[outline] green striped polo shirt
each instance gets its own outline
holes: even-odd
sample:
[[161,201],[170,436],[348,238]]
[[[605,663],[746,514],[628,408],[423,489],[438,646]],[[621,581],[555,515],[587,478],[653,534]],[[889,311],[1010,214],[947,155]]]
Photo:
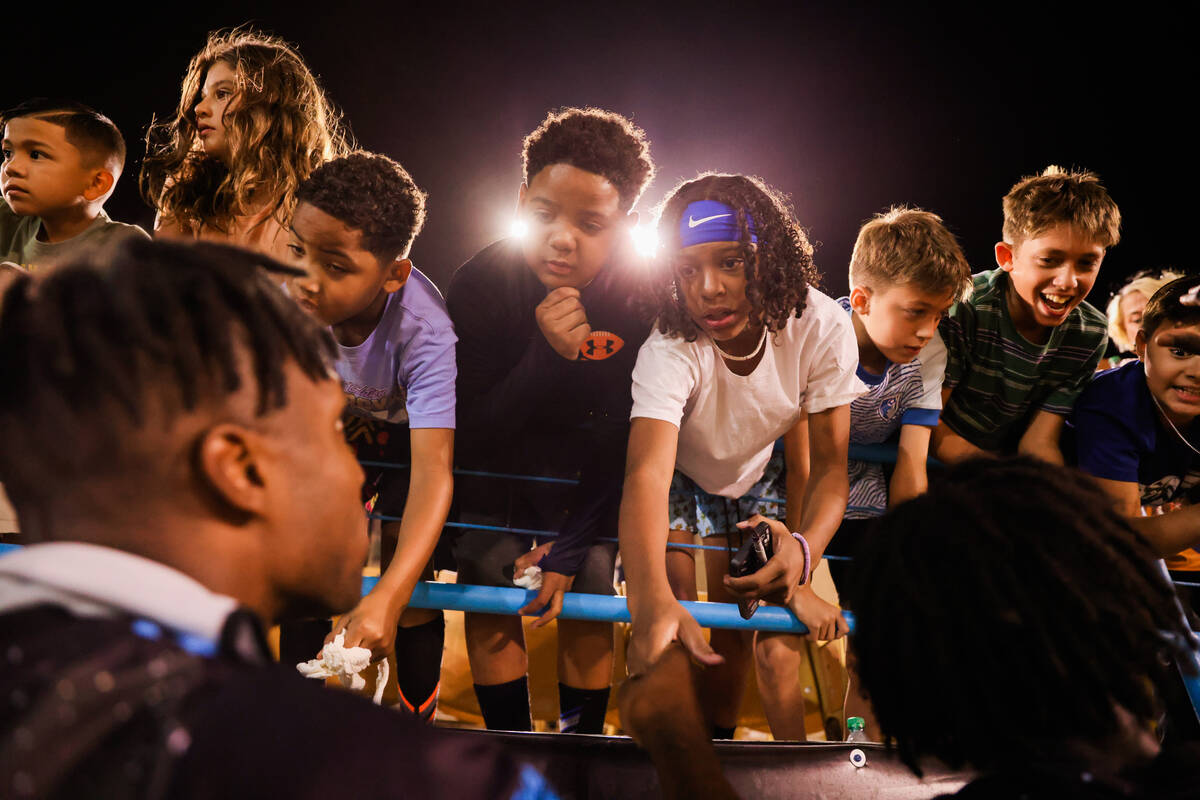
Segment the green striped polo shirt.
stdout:
[[1008,311],[1006,297],[1009,276],[1002,268],[975,274],[972,297],[955,305],[938,328],[948,350],[944,386],[953,390],[940,418],[954,431],[978,447],[995,452],[1014,452],[1033,414],[1040,409],[1065,416],[1071,412],[1076,399],[1091,378],[1107,343],[1107,317],[1086,302],[1080,303],[1053,331],[1045,344],[1032,344],[1017,332]]

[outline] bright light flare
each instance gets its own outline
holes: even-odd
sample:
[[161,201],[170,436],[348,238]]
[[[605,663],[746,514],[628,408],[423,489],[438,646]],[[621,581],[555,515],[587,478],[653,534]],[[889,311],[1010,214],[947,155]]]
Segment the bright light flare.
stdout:
[[654,227],[647,225],[637,225],[632,229],[631,234],[632,239],[635,250],[642,258],[648,259],[654,257],[657,251],[659,242],[657,232]]
[[527,234],[530,227],[525,220],[519,218],[515,218],[510,222],[508,231],[510,237],[518,239],[524,238]]

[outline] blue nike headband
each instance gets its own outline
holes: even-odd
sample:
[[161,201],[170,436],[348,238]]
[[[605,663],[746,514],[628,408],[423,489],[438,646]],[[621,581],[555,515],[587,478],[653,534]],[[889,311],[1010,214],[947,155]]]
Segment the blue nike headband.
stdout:
[[[710,200],[703,200],[690,203],[682,215],[679,226],[680,246],[685,248],[693,245],[714,242],[738,242],[742,238],[737,219],[737,212],[731,207],[718,201]],[[746,217],[752,243],[757,243],[755,224],[748,211]]]

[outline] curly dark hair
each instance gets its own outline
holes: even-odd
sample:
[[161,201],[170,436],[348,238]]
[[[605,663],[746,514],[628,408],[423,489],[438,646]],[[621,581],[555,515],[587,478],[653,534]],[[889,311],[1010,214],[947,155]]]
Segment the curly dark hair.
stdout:
[[352,228],[361,231],[363,247],[384,265],[399,256],[407,256],[412,243],[424,224],[427,194],[417,187],[410,175],[400,164],[384,155],[358,151],[320,165],[297,190],[297,202],[309,203]]
[[[1118,705],[1143,721],[1156,718],[1173,657],[1189,658],[1195,646],[1169,583],[1161,573],[1152,547],[1113,508],[1105,493],[1083,473],[1026,458],[970,461],[932,476],[928,492],[893,509],[875,524],[870,545],[859,550],[848,595],[857,616],[853,644],[861,680],[884,734],[897,745],[900,757],[919,775],[918,758],[933,755],[955,768],[967,763],[982,771],[1022,765],[1050,740],[1101,741],[1119,731]],[[1014,713],[1013,698],[1021,698],[1020,713]]]
[[[286,276],[304,273],[249,250],[210,242],[178,242],[129,237],[104,248],[80,248],[53,270],[17,278],[3,293],[0,311],[0,442],[0,475],[19,514],[44,522],[48,512],[98,477],[146,469],[147,449],[131,441],[131,432],[145,427],[156,413],[170,421],[179,413],[222,401],[249,381],[257,390],[257,413],[263,415],[288,403],[285,366],[292,361],[313,381],[329,379],[337,351],[329,333],[286,296],[266,270]],[[61,436],[69,437],[71,447],[61,447]]]
[[[819,286],[819,277],[812,260],[813,248],[804,231],[795,220],[786,197],[765,184],[760,178],[735,174],[705,173],[676,187],[657,208],[658,239],[662,244],[648,278],[649,290],[643,297],[644,312],[655,319],[660,332],[694,341],[700,333],[677,289],[673,261],[680,248],[679,223],[688,205],[700,200],[716,200],[737,210],[741,244],[747,272],[747,296],[752,306],[751,323],[763,322],[772,333],[781,330],[793,315],[800,316],[806,307],[808,286]],[[752,245],[746,215],[754,220],[757,245]]]
[[549,114],[535,130],[525,137],[523,153],[524,177],[526,185],[544,168],[553,164],[564,163],[602,176],[610,181],[618,191],[623,211],[631,209],[653,177],[655,170],[644,131],[620,114],[596,108],[566,108]]

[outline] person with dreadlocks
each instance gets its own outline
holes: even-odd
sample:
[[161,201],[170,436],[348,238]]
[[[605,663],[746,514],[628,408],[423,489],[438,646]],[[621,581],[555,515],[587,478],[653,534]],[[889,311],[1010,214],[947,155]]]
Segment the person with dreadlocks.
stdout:
[[[1200,571],[1200,520],[1200,350],[1200,308],[1183,304],[1181,299],[1200,284],[1200,277],[1192,276],[1168,282],[1151,296],[1133,340],[1138,359],[1097,376],[1082,393],[1071,419],[1078,466],[1096,479],[1116,504],[1119,511],[1129,517],[1159,551],[1175,579],[1194,583]],[[1200,596],[1193,587],[1180,587],[1180,594],[1195,611]]]
[[346,400],[334,370],[334,341],[263,273],[288,274],[294,270],[247,251],[213,243],[186,244],[129,239],[113,248],[81,251],[52,272],[16,278],[0,305],[0,470],[26,535],[36,543],[0,558],[0,784],[6,797],[474,797],[549,796],[540,777],[480,742],[446,738],[406,716],[392,714],[356,696],[311,685],[289,665],[273,665],[262,627],[293,616],[340,613],[357,602],[367,548],[366,519],[358,496],[364,476],[343,438],[341,416]]
[[[854,640],[860,676],[885,736],[916,775],[929,757],[977,773],[955,796],[964,800],[1048,800],[1062,798],[1194,798],[1200,779],[1200,749],[1182,735],[1191,709],[1170,704],[1176,663],[1195,666],[1197,648],[1152,549],[1122,516],[1110,509],[1103,492],[1082,473],[1025,458],[971,460],[932,476],[928,492],[891,509],[880,519],[872,547],[860,552],[849,594],[856,613]],[[623,724],[653,755],[666,796],[736,797],[721,773],[710,743],[694,732],[698,720],[694,668],[677,647],[629,683],[619,698]]]
[[[640,351],[633,375],[633,407],[619,535],[633,625],[629,657],[635,667],[650,663],[676,638],[705,665],[705,694],[716,738],[733,738],[752,642],[740,631],[713,630],[711,648],[679,599],[696,599],[695,563],[683,550],[666,551],[668,541],[688,543],[695,533],[723,546],[768,515],[786,514],[787,524],[771,521],[775,556],[751,577],[730,578],[727,558],[705,559],[709,601],[728,602],[738,597],[768,597],[786,603],[816,638],[827,640],[843,636],[847,627],[838,608],[816,596],[807,578],[841,522],[848,495],[847,459],[851,401],[867,390],[856,374],[859,352],[850,318],[835,301],[815,289],[812,247],[781,196],[758,179],[740,175],[707,174],[678,186],[663,203],[657,224],[664,243],[652,284],[656,327]],[[802,691],[798,680],[802,643],[796,635],[760,634],[755,641],[759,682],[772,731],[779,738],[804,738]],[[784,457],[772,456],[774,443],[783,436]]]
[[332,104],[297,51],[281,39],[247,28],[212,32],[202,50],[191,60],[184,78],[179,104],[173,119],[151,125],[146,138],[147,151],[139,183],[145,201],[156,209],[155,235],[224,241],[259,251],[287,262],[287,225],[295,209],[298,187],[321,163],[350,152],[348,137]]

